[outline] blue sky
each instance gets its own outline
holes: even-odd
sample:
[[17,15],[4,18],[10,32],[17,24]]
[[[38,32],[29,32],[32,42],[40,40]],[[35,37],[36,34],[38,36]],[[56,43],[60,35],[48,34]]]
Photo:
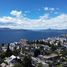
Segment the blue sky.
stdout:
[[[20,10],[24,12],[26,11],[30,11],[29,14],[26,15],[31,18],[36,18],[41,14],[42,16],[43,12],[44,11],[40,11],[38,14],[38,9],[42,9],[46,4],[45,5],[45,0],[1,0],[0,5],[0,11],[1,15],[9,15],[10,11],[13,10]],[[33,15],[33,16],[32,17],[32,15]]]
[[4,28],[4,27],[8,28],[17,29],[50,29],[48,28],[55,29],[67,29],[67,0],[1,0],[0,3],[0,28]]

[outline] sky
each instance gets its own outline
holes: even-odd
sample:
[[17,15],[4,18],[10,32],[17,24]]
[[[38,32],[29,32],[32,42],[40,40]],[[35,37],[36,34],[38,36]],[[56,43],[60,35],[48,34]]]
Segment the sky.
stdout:
[[67,29],[67,0],[0,0],[0,28],[4,28],[19,29],[27,29],[38,30],[43,29],[41,30],[46,29]]

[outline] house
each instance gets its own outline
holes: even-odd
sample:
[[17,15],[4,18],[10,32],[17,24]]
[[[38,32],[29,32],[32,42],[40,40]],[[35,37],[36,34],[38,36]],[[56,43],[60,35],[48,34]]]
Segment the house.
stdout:
[[32,65],[35,66],[36,66],[40,63],[42,63],[43,67],[49,67],[49,64],[46,63],[38,58],[32,57]]
[[16,58],[17,57],[13,55],[11,56],[7,58],[6,57],[4,61],[8,63],[9,64],[10,64],[12,60]]
[[57,54],[53,53],[49,55],[44,55],[43,58],[46,59],[54,58],[58,56]]
[[6,67],[7,64],[6,63],[2,63],[0,66],[2,67]]
[[7,48],[6,44],[5,46],[2,46],[2,49],[5,53],[7,49]]
[[62,66],[65,67],[67,67],[67,62],[62,62]]
[[22,46],[26,46],[28,41],[27,39],[22,39],[17,43],[20,44]]
[[21,63],[21,60],[19,56],[15,56],[13,55],[7,58],[5,58],[4,62],[8,64],[7,65],[6,67],[13,67],[15,63]]
[[13,51],[15,47],[15,44],[14,43],[10,43],[9,47],[11,51],[12,50]]

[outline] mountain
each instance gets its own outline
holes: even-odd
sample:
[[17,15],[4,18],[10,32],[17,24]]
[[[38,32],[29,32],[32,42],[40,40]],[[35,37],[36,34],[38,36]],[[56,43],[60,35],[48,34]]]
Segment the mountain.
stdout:
[[62,34],[67,34],[67,29],[61,30],[52,29],[40,30],[32,30],[18,29],[14,29],[4,28],[0,28],[0,43],[8,43],[18,41],[23,38],[30,40],[40,39],[44,38],[53,37],[60,36]]

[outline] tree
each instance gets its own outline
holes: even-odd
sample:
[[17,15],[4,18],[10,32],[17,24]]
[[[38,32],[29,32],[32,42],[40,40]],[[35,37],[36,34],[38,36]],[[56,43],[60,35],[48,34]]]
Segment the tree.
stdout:
[[0,55],[0,56],[3,60],[6,56],[6,52],[2,52]]
[[12,53],[14,53],[12,54],[16,56],[19,55],[20,51],[20,49],[16,49],[16,47],[15,47]]
[[34,54],[34,55],[36,58],[39,54],[40,56],[40,50],[39,49],[35,49]]
[[6,57],[10,57],[12,54],[12,52],[9,47],[9,45],[8,43],[7,49],[5,55]]
[[29,56],[25,56],[23,60],[23,67],[32,67],[32,63],[31,60],[32,62],[31,56],[27,55]]
[[51,46],[51,50],[54,51],[58,48],[58,46],[53,44]]
[[2,46],[4,46],[4,43],[2,43]]
[[6,52],[4,52],[2,51],[0,55],[0,56],[3,60],[5,57],[10,57],[12,55],[12,51],[9,49],[9,45],[8,44]]

